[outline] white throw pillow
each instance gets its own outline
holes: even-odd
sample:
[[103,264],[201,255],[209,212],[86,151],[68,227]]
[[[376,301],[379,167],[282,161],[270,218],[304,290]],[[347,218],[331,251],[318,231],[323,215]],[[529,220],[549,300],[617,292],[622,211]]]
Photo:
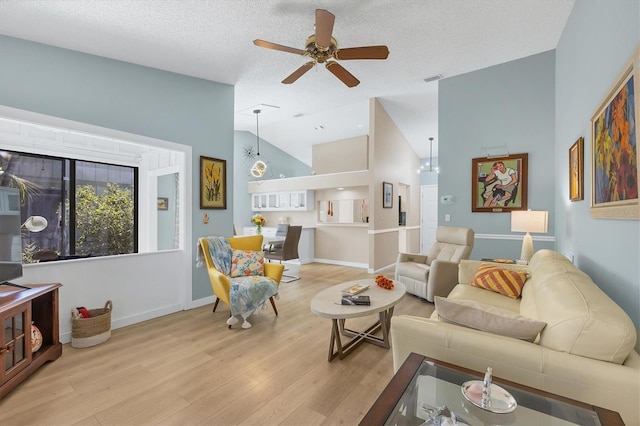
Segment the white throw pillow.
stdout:
[[470,300],[451,300],[437,295],[434,299],[436,311],[440,320],[446,322],[518,339],[534,342],[538,335],[546,325],[546,323],[527,318],[515,313]]

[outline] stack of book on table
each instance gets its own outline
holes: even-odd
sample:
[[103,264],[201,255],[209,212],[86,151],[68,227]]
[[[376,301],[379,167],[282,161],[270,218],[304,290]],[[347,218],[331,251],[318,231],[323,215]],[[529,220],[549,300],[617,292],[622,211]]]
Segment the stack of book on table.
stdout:
[[363,292],[369,288],[369,284],[364,283],[360,283],[346,288],[342,291],[341,305],[370,305],[370,297],[366,295],[360,295],[359,293]]
[[344,305],[370,305],[370,300],[369,296],[365,295],[352,295],[344,294],[342,295],[341,304]]

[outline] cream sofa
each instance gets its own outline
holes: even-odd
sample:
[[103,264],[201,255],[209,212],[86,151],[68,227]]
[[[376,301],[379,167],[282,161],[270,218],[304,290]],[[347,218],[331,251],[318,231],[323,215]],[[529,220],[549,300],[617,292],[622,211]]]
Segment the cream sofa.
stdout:
[[628,315],[594,284],[591,279],[560,254],[551,250],[542,250],[535,253],[528,266],[510,265],[496,265],[504,268],[525,271],[529,274],[520,298],[514,299],[492,291],[469,285],[482,261],[464,260],[459,264],[458,283],[446,299],[461,304],[460,300],[480,302],[483,306],[510,312],[514,315],[536,320],[546,324],[534,342],[530,342],[441,321],[436,310],[430,318],[403,315],[392,318],[391,332],[394,367],[396,372],[409,354],[413,352],[481,372],[492,366],[495,376],[619,412],[627,425],[640,425],[640,356],[634,349],[637,337],[636,329]]

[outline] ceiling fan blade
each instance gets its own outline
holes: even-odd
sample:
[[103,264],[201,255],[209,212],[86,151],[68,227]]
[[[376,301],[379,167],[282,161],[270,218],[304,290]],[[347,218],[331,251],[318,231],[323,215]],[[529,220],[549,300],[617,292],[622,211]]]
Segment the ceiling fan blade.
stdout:
[[252,42],[257,46],[275,50],[302,55],[303,55],[307,52],[304,50],[298,49],[266,41],[257,39]]
[[330,46],[332,33],[335,19],[335,15],[334,15],[326,10],[320,9],[316,9],[315,16],[316,21],[315,24],[315,41],[317,46],[321,48],[327,48]]
[[303,65],[282,81],[283,84],[290,84],[294,82],[313,67],[315,63],[314,61],[310,61]]
[[339,79],[348,87],[353,87],[357,86],[360,82],[359,80],[343,67],[335,61],[330,61],[326,63],[326,68]]
[[369,59],[387,59],[389,52],[387,46],[382,45],[380,46],[373,46],[359,47],[340,49],[335,52],[334,57],[339,60],[346,60]]

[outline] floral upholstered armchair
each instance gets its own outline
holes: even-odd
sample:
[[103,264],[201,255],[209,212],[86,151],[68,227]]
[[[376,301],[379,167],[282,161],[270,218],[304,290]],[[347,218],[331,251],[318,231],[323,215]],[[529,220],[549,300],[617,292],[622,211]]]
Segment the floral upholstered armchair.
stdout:
[[229,305],[231,310],[230,317],[227,321],[229,328],[238,322],[237,316],[241,316],[243,320],[242,328],[251,328],[251,324],[246,319],[258,309],[266,307],[266,301],[269,300],[276,315],[278,314],[274,299],[278,294],[278,289],[284,269],[284,265],[264,263],[264,253],[261,251],[263,236],[259,235],[229,238],[221,237],[204,237],[199,239],[197,250],[197,266],[206,266],[216,300],[213,309],[215,311],[220,300]]

